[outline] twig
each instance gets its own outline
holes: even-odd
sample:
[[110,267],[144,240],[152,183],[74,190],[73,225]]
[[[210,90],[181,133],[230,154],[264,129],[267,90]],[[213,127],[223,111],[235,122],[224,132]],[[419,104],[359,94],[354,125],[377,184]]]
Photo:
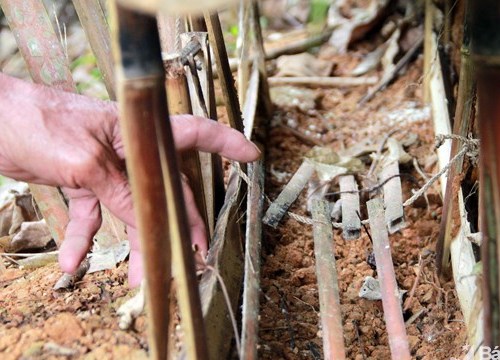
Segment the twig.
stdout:
[[286,125],[280,123],[279,127],[287,131],[293,135],[298,139],[302,141],[307,145],[312,146],[324,146],[324,143],[319,140],[312,137],[308,136],[297,130]]
[[377,84],[378,78],[374,76],[366,77],[323,77],[311,76],[309,77],[270,77],[268,80],[270,86],[284,86],[289,85],[296,86],[319,87],[324,87],[328,88],[333,87],[342,87],[359,86],[372,85]]
[[381,157],[383,149],[384,149],[385,145],[391,136],[398,132],[399,131],[401,131],[401,129],[393,129],[388,133],[386,134],[380,143],[375,156],[372,160],[372,162],[369,170],[366,176],[368,178],[370,178],[376,167]]
[[359,324],[357,320],[356,319],[353,323],[355,330],[356,338],[359,344],[360,350],[363,360],[366,360],[367,358],[366,353],[364,348],[364,344],[361,336],[360,335],[359,328]]

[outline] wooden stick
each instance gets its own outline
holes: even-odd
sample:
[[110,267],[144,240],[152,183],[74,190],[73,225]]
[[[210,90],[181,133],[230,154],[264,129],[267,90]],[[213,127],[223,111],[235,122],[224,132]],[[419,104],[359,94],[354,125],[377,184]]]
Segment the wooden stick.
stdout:
[[[176,156],[165,100],[164,74],[156,20],[151,17],[133,13],[114,3],[113,10],[117,27],[114,33],[114,37],[116,53],[115,57],[119,67],[119,94],[122,128],[134,201],[148,288],[151,351],[154,359],[166,359],[168,347],[169,311],[168,300],[171,270],[170,258],[172,258],[173,274],[178,285],[178,297],[188,356],[193,359],[205,359],[207,355],[206,341],[189,235],[179,174],[177,167]],[[158,146],[152,146],[152,139],[158,141]]]
[[[473,122],[476,92],[476,85],[474,75],[474,66],[470,58],[470,38],[469,27],[465,18],[464,21],[464,31],[463,42],[461,50],[461,65],[456,108],[453,129],[453,133],[466,138],[471,131]],[[450,264],[449,260],[450,252],[450,245],[453,237],[452,230],[454,221],[453,216],[453,209],[458,206],[458,198],[459,188],[453,188],[456,176],[462,173],[463,159],[456,162],[450,169],[448,173],[445,195],[444,193],[442,216],[440,230],[436,246],[436,263],[439,275],[450,275]],[[454,157],[464,144],[459,140],[453,140],[451,148],[450,159]]]
[[292,85],[296,86],[319,87],[348,87],[355,86],[372,85],[377,83],[378,78],[374,76],[366,77],[314,77],[272,77],[268,78],[269,86],[279,86]]
[[73,0],[73,4],[77,13],[83,28],[86,34],[93,52],[95,54],[97,63],[103,77],[109,97],[113,100],[116,100],[115,87],[115,78],[112,57],[111,40],[107,21],[104,8],[102,7],[101,0]]
[[432,4],[432,0],[425,0],[425,11],[424,34],[424,64],[423,73],[424,82],[423,86],[424,96],[424,102],[429,103],[431,99],[430,90],[430,85],[431,68],[434,57],[435,59],[438,55],[434,50],[432,43],[433,31],[434,5]]
[[396,360],[407,360],[411,359],[404,321],[401,309],[401,303],[398,288],[394,271],[388,235],[385,224],[384,208],[382,199],[376,198],[367,202],[370,225],[373,241],[373,251],[375,256],[377,269],[378,278],[381,290],[385,321],[388,334],[391,358]]
[[315,199],[314,198],[312,208],[314,245],[314,249],[316,262],[316,275],[317,277],[322,329],[323,335],[323,346],[324,358],[335,360],[346,359],[340,302],[338,282],[334,250],[333,228],[331,222],[329,202]]
[[309,161],[305,160],[298,169],[278,197],[269,207],[263,219],[264,223],[274,228],[276,228],[290,206],[296,199],[313,174],[314,172],[314,166]]
[[246,239],[245,246],[245,265],[244,286],[242,312],[242,342],[240,359],[258,359],[258,339],[260,304],[260,280],[261,260],[262,218],[264,202],[264,168],[262,160],[248,167],[251,180],[251,185],[249,185],[249,192],[247,206]]
[[360,205],[360,201],[357,182],[352,174],[347,176],[341,176],[339,179],[339,183],[341,195],[342,207],[342,218],[343,238],[347,240],[353,240],[359,238],[361,231],[361,221],[359,217]]

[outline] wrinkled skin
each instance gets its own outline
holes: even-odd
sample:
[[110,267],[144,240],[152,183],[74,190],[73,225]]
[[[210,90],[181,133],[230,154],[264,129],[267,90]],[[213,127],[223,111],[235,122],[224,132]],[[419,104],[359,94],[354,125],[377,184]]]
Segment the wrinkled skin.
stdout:
[[[0,73],[0,174],[19,180],[62,187],[69,199],[69,211],[70,219],[60,251],[59,260],[62,271],[72,273],[87,253],[92,243],[92,239],[102,223],[100,202],[127,225],[131,250],[129,266],[129,286],[138,286],[143,275],[130,188],[125,171],[124,151],[119,126],[116,104],[26,83]],[[233,160],[246,162],[256,160],[260,154],[259,150],[240,133],[213,121],[188,115],[172,118],[172,126],[176,149],[180,151],[192,149],[216,153]],[[191,231],[192,242],[203,252],[207,252],[206,237],[203,222],[196,208],[191,190],[185,184],[184,192]]]

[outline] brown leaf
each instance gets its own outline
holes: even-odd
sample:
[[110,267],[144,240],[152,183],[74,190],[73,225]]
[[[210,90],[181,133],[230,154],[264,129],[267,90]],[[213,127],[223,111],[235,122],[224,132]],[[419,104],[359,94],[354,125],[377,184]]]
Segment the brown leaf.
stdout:
[[39,249],[45,247],[52,238],[48,227],[44,219],[39,221],[29,222],[25,222],[21,224],[20,230],[12,239],[11,243],[9,247],[9,251],[13,252],[17,252],[21,250],[35,249]]

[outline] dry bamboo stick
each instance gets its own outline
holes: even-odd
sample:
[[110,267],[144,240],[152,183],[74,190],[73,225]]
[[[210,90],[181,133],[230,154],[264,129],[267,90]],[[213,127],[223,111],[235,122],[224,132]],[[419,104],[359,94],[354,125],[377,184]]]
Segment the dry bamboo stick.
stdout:
[[[192,113],[188,87],[183,65],[181,64],[179,54],[164,61],[166,73],[166,85],[168,105],[169,111],[171,115],[189,114]],[[187,178],[191,187],[197,207],[204,221],[207,234],[211,234],[207,210],[202,173],[199,154],[196,150],[188,150],[181,153],[181,171]]]
[[[464,19],[464,30],[463,43],[461,49],[461,65],[456,108],[453,129],[453,133],[466,138],[471,131],[473,122],[476,87],[474,76],[474,67],[470,57],[470,36],[466,19]],[[463,165],[463,160],[459,160],[453,165],[448,173],[446,188],[443,203],[442,217],[439,236],[436,245],[436,263],[439,274],[449,274],[450,266],[449,260],[450,250],[450,246],[452,239],[452,229],[454,221],[453,216],[453,209],[458,206],[458,188],[453,189],[455,180],[457,175],[461,174]],[[453,140],[451,148],[450,159],[454,157],[459,151],[463,144],[460,140]]]
[[93,52],[96,57],[97,64],[101,72],[110,99],[116,100],[115,87],[115,78],[112,57],[111,40],[108,25],[105,14],[105,10],[99,0],[73,0],[73,3],[83,28],[86,34]]
[[343,238],[346,240],[353,240],[359,238],[361,231],[361,221],[359,216],[360,204],[360,198],[356,181],[353,175],[346,176],[340,176],[339,183],[340,188],[342,205],[342,218]]
[[375,75],[368,77],[270,77],[268,80],[270,86],[277,86],[292,85],[297,86],[320,87],[344,87],[357,86],[372,85],[377,83],[378,79]]
[[434,4],[432,4],[432,0],[425,0],[425,10],[424,33],[424,64],[423,73],[424,84],[423,88],[424,92],[424,102],[428,104],[431,100],[430,89],[430,84],[431,68],[433,60],[437,55],[434,51],[432,44],[433,30]]
[[297,198],[313,174],[314,172],[314,165],[305,159],[299,168],[279,195],[269,207],[263,219],[264,223],[274,228],[276,228],[290,206]]
[[[193,107],[193,115],[206,116],[217,121],[217,112],[215,100],[215,92],[213,79],[211,69],[211,57],[207,33],[201,32],[190,32],[181,35],[181,43],[184,47],[192,41],[196,41],[201,45],[201,50],[195,58],[200,67],[197,72],[197,75],[203,96],[204,104],[199,103],[203,100],[197,94],[195,87],[195,81],[191,72],[187,72],[188,83],[190,88],[191,100]],[[199,152],[205,193],[205,199],[208,216],[208,221],[211,238],[215,228],[215,221],[219,212],[223,205],[225,193],[224,182],[224,176],[222,166],[222,158],[217,154],[212,154]],[[203,113],[205,108],[209,114]]]
[[393,234],[406,226],[404,219],[404,213],[402,197],[402,192],[401,179],[399,175],[399,165],[398,161],[393,161],[385,165],[380,174],[380,183],[383,183],[385,212],[386,223],[390,234]]
[[[114,3],[115,24],[114,37],[116,53],[115,57],[119,67],[118,79],[121,119],[137,218],[137,224],[141,240],[148,291],[151,349],[154,359],[165,359],[168,348],[169,311],[168,300],[171,269],[170,257],[178,289],[178,297],[188,356],[193,359],[204,359],[207,355],[203,321],[195,273],[193,255],[190,248],[190,240],[182,193],[182,187],[177,167],[175,149],[165,101],[164,75],[156,21],[152,17],[135,14]],[[151,139],[156,139],[158,146],[153,145]]]
[[205,13],[205,20],[208,30],[209,38],[214,54],[224,99],[227,110],[229,121],[231,127],[243,133],[243,125],[239,103],[233,77],[230,69],[219,17],[217,13]]
[[316,262],[316,273],[318,284],[318,288],[323,339],[323,346],[324,358],[335,360],[346,359],[340,302],[337,271],[336,268],[333,232],[331,221],[329,202],[314,199],[312,207],[314,245],[314,249]]
[[384,208],[382,199],[376,198],[367,202],[370,225],[373,241],[373,251],[375,256],[378,278],[381,290],[385,321],[388,334],[390,350],[392,359],[403,360],[407,360],[411,359],[406,330],[401,307],[401,301],[394,271],[388,235],[385,224]]
[[258,357],[258,328],[260,304],[259,300],[260,296],[261,244],[262,238],[262,219],[264,200],[264,168],[262,160],[249,166],[249,170],[251,182],[249,186],[249,192],[247,206],[246,240],[245,245],[245,264],[244,287],[242,307],[242,342],[240,359],[252,359],[256,360]]

